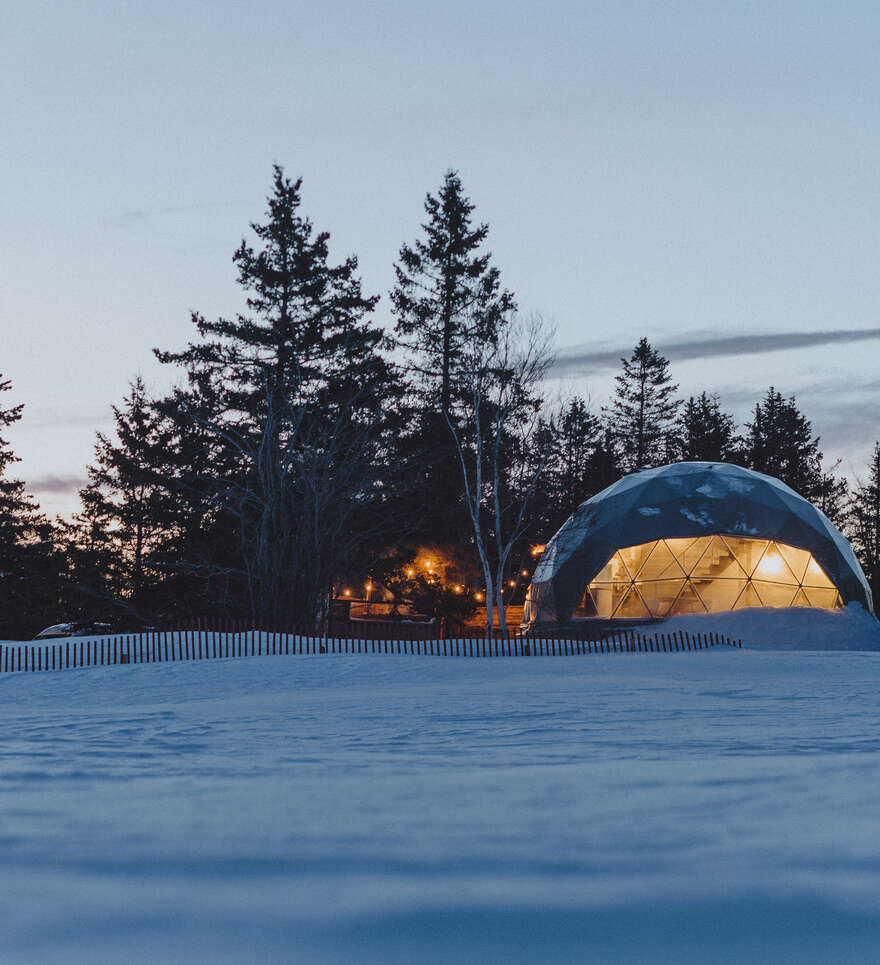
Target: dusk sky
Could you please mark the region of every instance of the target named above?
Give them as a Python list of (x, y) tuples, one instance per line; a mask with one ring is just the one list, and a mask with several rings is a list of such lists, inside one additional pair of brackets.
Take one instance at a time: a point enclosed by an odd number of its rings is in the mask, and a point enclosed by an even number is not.
[(644, 334), (671, 359), (683, 394), (714, 390), (741, 419), (771, 383), (797, 401), (847, 475), (860, 472), (879, 427), (880, 293), (880, 8), (876, 3), (760, 2), (447, 3), (422, 9), (410, 3), (85, 2), (12, 4), (4, 10), (0, 71), (5, 119), (0, 150), (3, 232), (0, 265), (0, 370), (15, 386), (2, 403), (25, 402), (24, 420), (10, 433), (22, 476), (48, 513), (72, 511), (95, 438), (137, 372), (161, 392), (175, 375), (154, 361), (152, 348), (179, 348), (192, 336), (189, 311), (232, 314), (241, 304), (230, 256), (252, 220), (262, 219), (273, 161), (303, 179), (304, 209), (319, 229), (330, 230), (333, 258), (357, 253), (367, 293), (383, 293), (378, 316), (390, 325), (388, 292), (398, 248), (418, 235), (424, 195), (455, 167), (490, 232), (495, 261), (524, 311), (538, 311), (558, 328), (560, 387), (606, 401), (617, 360)]

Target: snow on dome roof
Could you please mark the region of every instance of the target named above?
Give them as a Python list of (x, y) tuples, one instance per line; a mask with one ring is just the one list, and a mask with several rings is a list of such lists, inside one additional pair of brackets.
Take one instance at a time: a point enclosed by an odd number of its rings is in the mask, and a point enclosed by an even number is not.
[(838, 589), (844, 603), (856, 601), (873, 613), (870, 588), (849, 543), (821, 511), (776, 478), (731, 464), (706, 462), (681, 462), (628, 475), (580, 505), (548, 543), (529, 588), (523, 620), (528, 624), (565, 622), (570, 619), (589, 583), (618, 549), (661, 539), (696, 537), (716, 534), (773, 540), (809, 551)]

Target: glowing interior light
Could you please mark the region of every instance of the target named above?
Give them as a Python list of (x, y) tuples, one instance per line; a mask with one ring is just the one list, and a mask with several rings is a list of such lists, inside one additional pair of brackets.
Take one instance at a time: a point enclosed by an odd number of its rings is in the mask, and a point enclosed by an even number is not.
[(545, 550), (546, 546), (542, 544), (532, 546), (531, 553), (532, 556), (538, 556), (542, 554)]
[(758, 569), (761, 574), (768, 575), (774, 575), (779, 573), (782, 569), (782, 559), (778, 554), (772, 553), (766, 553), (763, 557), (759, 565)]
[(523, 577), (527, 577), (528, 575), (528, 571), (524, 569), (520, 572)]
[(513, 587), (516, 585), (516, 581), (512, 579), (510, 580), (509, 581), (509, 586)]
[(475, 598), (478, 602), (483, 600), (483, 594), (479, 592), (475, 594)]
[(412, 577), (414, 574), (414, 569), (410, 568), (408, 568), (406, 572), (406, 573), (408, 577)]
[(456, 593), (460, 593), (463, 591), (463, 587), (460, 585), (456, 585), (454, 589)]
[(367, 592), (372, 590), (372, 585), (369, 581), (366, 585)]
[(348, 597), (351, 596), (351, 592), (349, 589), (345, 589), (347, 590), (344, 590), (344, 596)]
[(784, 608), (793, 606), (833, 609), (843, 605), (837, 587), (809, 552), (786, 544), (735, 536), (715, 534), (697, 538), (669, 538), (623, 548), (614, 553), (586, 588), (577, 616), (619, 619), (663, 618), (689, 613), (724, 612), (756, 607)]

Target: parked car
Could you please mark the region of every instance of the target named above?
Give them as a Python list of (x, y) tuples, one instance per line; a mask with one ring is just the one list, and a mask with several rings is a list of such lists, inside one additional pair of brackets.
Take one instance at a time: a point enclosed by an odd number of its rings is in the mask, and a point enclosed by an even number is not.
[(62, 623), (50, 626), (39, 632), (34, 638), (36, 640), (72, 637), (99, 636), (108, 634), (112, 632), (112, 624), (95, 621), (75, 621), (77, 622)]

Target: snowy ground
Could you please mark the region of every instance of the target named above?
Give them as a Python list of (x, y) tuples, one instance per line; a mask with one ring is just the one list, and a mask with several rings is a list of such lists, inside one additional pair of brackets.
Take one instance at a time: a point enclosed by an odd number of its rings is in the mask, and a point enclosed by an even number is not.
[(213, 663), (106, 668), (0, 677), (0, 959), (4, 962), (623, 962), (876, 962), (880, 943), (880, 736), (877, 698), (880, 653), (717, 651), (682, 654), (479, 660), (402, 657), (275, 657)]

